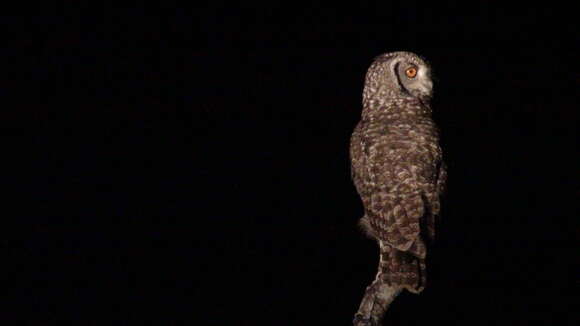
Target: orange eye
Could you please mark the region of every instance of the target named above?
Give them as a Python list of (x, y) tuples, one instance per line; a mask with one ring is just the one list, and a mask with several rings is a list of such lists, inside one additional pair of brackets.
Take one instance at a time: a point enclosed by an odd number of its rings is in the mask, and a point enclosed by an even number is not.
[(414, 78), (417, 74), (417, 69), (412, 67), (410, 68), (408, 68), (405, 72), (407, 76), (407, 77), (412, 78)]

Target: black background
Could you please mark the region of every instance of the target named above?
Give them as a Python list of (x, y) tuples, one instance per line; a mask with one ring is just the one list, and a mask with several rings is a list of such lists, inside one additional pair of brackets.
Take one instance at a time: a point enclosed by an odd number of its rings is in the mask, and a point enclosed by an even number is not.
[(80, 325), (182, 325), (348, 325), (369, 282), (375, 277), (378, 248), (355, 227), (363, 209), (350, 179), (348, 151), (350, 133), (359, 119), (364, 73), (375, 56), (388, 51), (409, 50), (428, 58), (435, 72), (434, 118), (442, 130), (442, 143), (449, 168), (449, 184), (437, 241), (430, 252), (428, 286), (420, 296), (405, 293), (394, 302), (385, 320), (393, 325), (576, 325), (577, 315), (572, 303), (577, 286), (575, 245), (576, 179), (576, 78), (573, 19), (565, 19), (569, 8), (510, 5), (455, 5), (407, 1), (373, 6), (350, 4), (254, 7), (221, 3), (195, 8), (172, 6), (112, 8), (101, 6), (29, 8), (8, 18), (13, 37), (5, 50), (5, 120), (6, 206), (8, 227), (3, 228), (3, 247), (8, 250), (7, 276), (10, 307), (3, 319), (40, 325), (70, 321)]

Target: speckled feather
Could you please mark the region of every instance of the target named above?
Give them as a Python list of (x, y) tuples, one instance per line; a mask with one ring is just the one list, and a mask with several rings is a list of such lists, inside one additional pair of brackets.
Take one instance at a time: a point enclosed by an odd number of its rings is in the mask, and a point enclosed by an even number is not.
[[(415, 293), (422, 292), (426, 282), (425, 264), (426, 250), (425, 237), (435, 237), (435, 220), (440, 212), (440, 196), (444, 189), (446, 173), (439, 141), (438, 129), (431, 118), (430, 100), (432, 87), (430, 76), (430, 68), (424, 60), (414, 54), (406, 52), (394, 52), (376, 58), (367, 73), (363, 95), (363, 116), (352, 134), (350, 151), (353, 181), (362, 200), (365, 212), (360, 224), (369, 236), (379, 241), (381, 245), (381, 261), (378, 276), (387, 284), (404, 288)], [(408, 85), (393, 73), (402, 62), (417, 66), (425, 75), (417, 76), (424, 79)]]

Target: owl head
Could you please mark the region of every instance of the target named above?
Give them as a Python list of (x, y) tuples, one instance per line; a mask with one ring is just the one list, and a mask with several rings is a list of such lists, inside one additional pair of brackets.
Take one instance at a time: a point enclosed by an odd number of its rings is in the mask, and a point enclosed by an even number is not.
[(400, 51), (383, 54), (377, 57), (371, 65), (366, 74), (365, 86), (363, 94), (363, 102), (366, 103), (370, 101), (377, 102), (383, 102), (391, 98), (417, 98), (423, 102), (427, 101), (431, 98), (433, 91), (433, 84), (431, 78), (431, 70), (429, 65), (424, 59), (413, 53)]

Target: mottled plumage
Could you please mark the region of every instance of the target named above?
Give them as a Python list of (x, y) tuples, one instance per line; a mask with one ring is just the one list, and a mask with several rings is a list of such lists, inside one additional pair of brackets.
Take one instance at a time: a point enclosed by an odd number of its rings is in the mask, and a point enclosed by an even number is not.
[(378, 56), (368, 70), (364, 87), (362, 116), (352, 135), (350, 151), (353, 181), (362, 200), (365, 214), (360, 223), (366, 233), (380, 244), (380, 260), (378, 274), (373, 283), (368, 287), (355, 320), (355, 325), (373, 325), (378, 323), (390, 303), (403, 288), (417, 294), (424, 289), (426, 280), (425, 259), (427, 253), (425, 241), (427, 237), (433, 238), (435, 234), (435, 219), (440, 213), (440, 198), (445, 184), (446, 172), (439, 143), (438, 130), (431, 117), (430, 99), (432, 95), (431, 71), (429, 65), (417, 55), (407, 52), (395, 52)]

